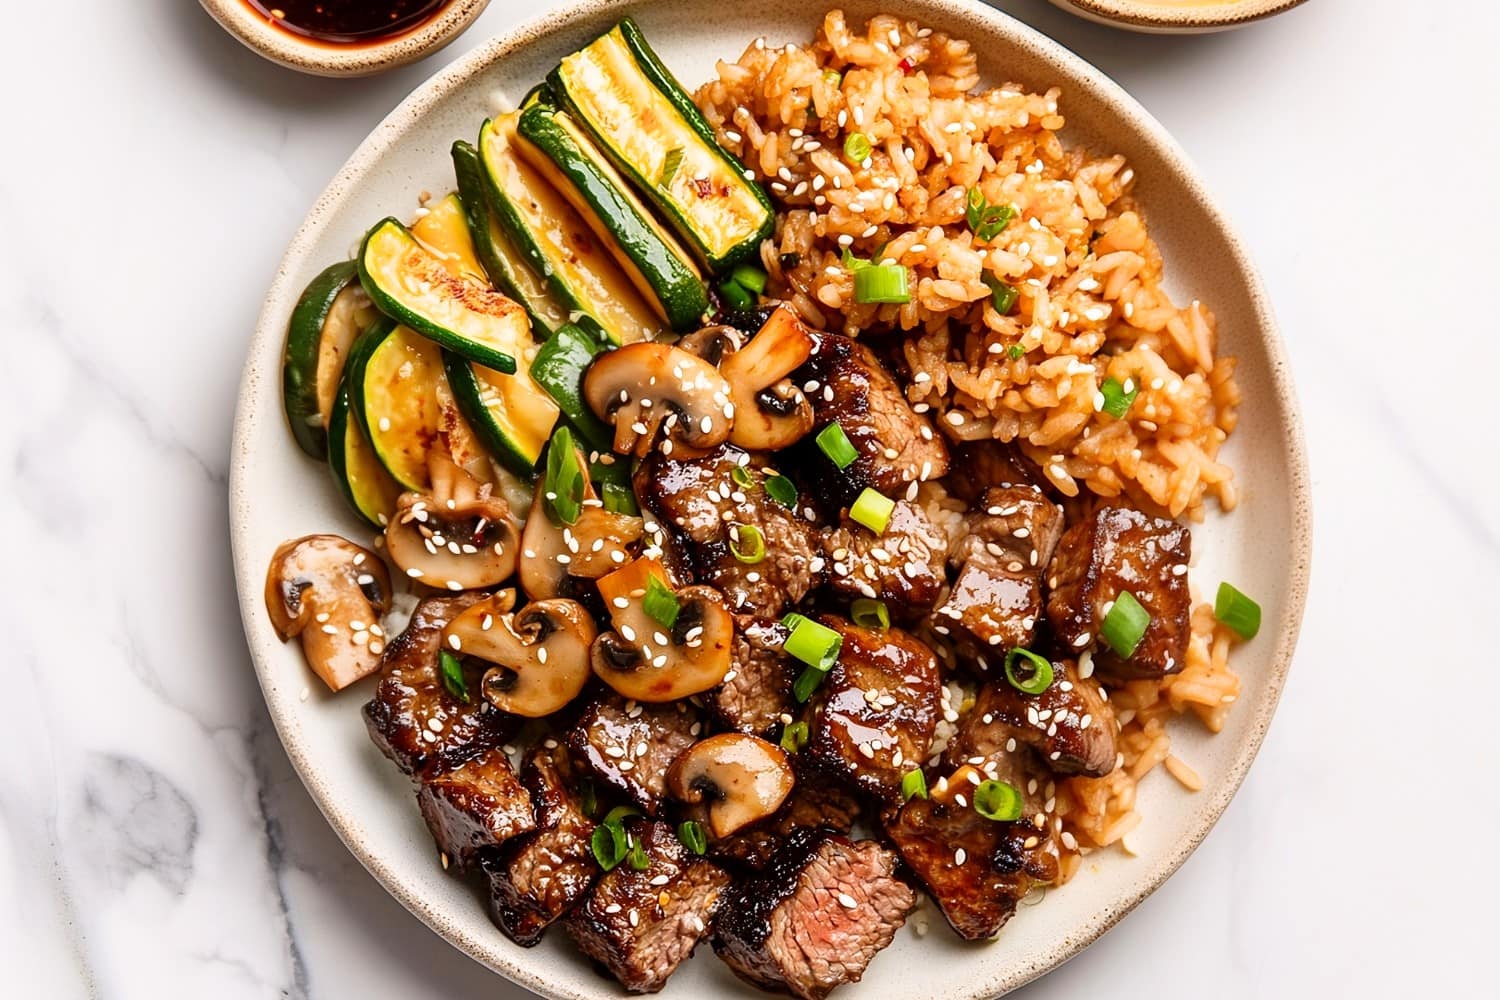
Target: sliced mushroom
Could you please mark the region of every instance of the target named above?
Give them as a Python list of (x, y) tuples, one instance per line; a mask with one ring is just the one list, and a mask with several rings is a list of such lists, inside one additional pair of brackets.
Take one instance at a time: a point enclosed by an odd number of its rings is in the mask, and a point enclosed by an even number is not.
[[(641, 517), (604, 510), (591, 484), (585, 481), (585, 491), (578, 520), (571, 525), (555, 525), (548, 510), (544, 490), (536, 489), (522, 535), (519, 574), (522, 587), (533, 600), (555, 597), (562, 593), (565, 578), (571, 576), (595, 579), (617, 569), (629, 561), (631, 548), (643, 535), (643, 521)], [(589, 467), (579, 452), (580, 468)]]
[(811, 431), (814, 423), (813, 407), (800, 388), (786, 377), (810, 358), (815, 345), (811, 334), (788, 306), (780, 306), (774, 310), (762, 328), (742, 347), (726, 354), (719, 363), (719, 371), (729, 382), (736, 415), (729, 439), (735, 445), (752, 450), (778, 450), (788, 447)]
[(645, 456), (661, 433), (666, 435), (661, 450), (670, 454), (674, 448), (700, 452), (718, 445), (728, 439), (735, 413), (730, 384), (709, 362), (679, 347), (655, 342), (638, 342), (598, 355), (585, 374), (582, 387), (589, 405), (600, 418), (615, 425), (614, 452)]
[(598, 588), (609, 610), (616, 631), (599, 634), (594, 643), (591, 658), (594, 672), (620, 695), (644, 702), (668, 702), (708, 690), (721, 683), (730, 666), (734, 624), (719, 592), (704, 586), (690, 586), (675, 592), (676, 618), (669, 628), (647, 612), (645, 599), (653, 576), (668, 588), (669, 575), (655, 558), (641, 558), (598, 580)]
[(387, 548), (393, 561), (409, 576), (428, 586), (455, 591), (495, 586), (514, 574), (519, 556), (519, 531), (508, 504), (444, 456), (435, 454), (429, 458), (433, 491), (427, 495), (408, 491), (398, 499), (396, 512), (385, 529)]
[(391, 591), (389, 575), (384, 563), (369, 551), (341, 537), (321, 533), (289, 541), (279, 547), (270, 562), (264, 596), (273, 626), (283, 642), (298, 635), (309, 667), (335, 692), (374, 672), (379, 666), (385, 638), (378, 622), (388, 607)]
[(535, 601), (512, 613), (515, 592), (508, 588), (468, 608), (444, 628), (443, 647), (466, 656), (496, 665), (484, 674), (481, 687), (486, 700), (503, 711), (530, 718), (543, 717), (564, 707), (581, 692), (590, 675), (590, 649), (597, 632), (589, 612), (575, 601), (564, 599)]
[(666, 787), (673, 796), (686, 803), (704, 806), (708, 828), (715, 838), (727, 837), (746, 826), (775, 813), (794, 788), (795, 777), (787, 755), (777, 746), (754, 736), (737, 733), (725, 733), (702, 740), (678, 756), (668, 770)]

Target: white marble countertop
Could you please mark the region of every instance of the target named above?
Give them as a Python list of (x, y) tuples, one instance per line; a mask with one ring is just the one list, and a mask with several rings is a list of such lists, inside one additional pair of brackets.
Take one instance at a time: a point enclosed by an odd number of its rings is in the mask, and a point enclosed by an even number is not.
[[(6, 727), (18, 746), (0, 788), (0, 973), (14, 997), (520, 997), (524, 994), (462, 957), (387, 897), (333, 836), (291, 770), (264, 712), (240, 633), (229, 568), (225, 490), (232, 404), (248, 335), (282, 249), (318, 191), (366, 132), (423, 77), (531, 9), (498, 0), (460, 42), (425, 63), (363, 83), (310, 80), (265, 64), (221, 33), (192, 0), (32, 4), (0, 67), (8, 121), (0, 162), (0, 204), (14, 235), (0, 246), (0, 297), (7, 357), (0, 370), (4, 600)], [(1036, 0), (998, 1), (1115, 76), (1178, 136), (1242, 230), (1279, 310), (1305, 410), (1318, 517), (1313, 591), (1295, 667), (1265, 748), (1227, 816), (1176, 877), (1082, 956), (1024, 992), (1034, 998), (1122, 993), (1171, 999), (1222, 996), (1475, 996), (1492, 952), (1496, 755), (1480, 705), (1500, 701), (1491, 625), (1500, 609), (1500, 450), (1494, 434), (1500, 336), (1496, 321), (1500, 6), (1481, 0), (1442, 3), (1321, 0), (1235, 34), (1149, 39), (1083, 23)]]

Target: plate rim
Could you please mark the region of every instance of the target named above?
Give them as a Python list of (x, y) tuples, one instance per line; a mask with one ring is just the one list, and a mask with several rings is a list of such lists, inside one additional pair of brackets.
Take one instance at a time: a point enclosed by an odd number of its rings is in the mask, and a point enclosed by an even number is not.
[[(575, 0), (495, 35), (424, 80), (372, 129), (317, 197), (280, 260), (246, 349), (246, 361), (238, 387), (231, 440), (228, 497), (231, 548), (241, 623), (250, 657), (278, 738), (314, 803), (348, 850), (390, 895), (457, 950), (516, 984), (555, 1000), (592, 1000), (614, 992), (579, 992), (550, 983), (523, 951), (513, 956), (468, 932), (462, 924), (410, 891), (369, 843), (356, 811), (334, 800), (302, 744), (293, 701), (274, 682), (251, 623), (260, 620), (265, 568), (252, 563), (246, 512), (251, 505), (244, 480), (251, 429), (262, 419), (281, 420), (279, 407), (268, 417), (251, 403), (258, 383), (277, 378), (259, 364), (269, 341), (281, 342), (285, 311), (300, 289), (289, 287), (298, 262), (309, 253), (328, 216), (418, 119), (425, 107), (444, 98), (497, 61), (580, 20), (620, 8), (652, 6), (656, 0)], [(1188, 831), (1133, 878), (1130, 891), (1078, 926), (1042, 958), (1013, 966), (952, 1000), (983, 1000), (1010, 992), (1074, 958), (1151, 895), (1187, 860), (1212, 830), (1242, 784), (1261, 747), (1284, 689), (1303, 619), (1311, 571), (1312, 537), (1311, 483), (1301, 413), (1284, 344), (1265, 287), (1237, 231), (1209, 191), (1194, 163), (1163, 125), (1113, 79), (1056, 40), (1003, 11), (976, 0), (919, 0), (908, 16), (984, 21), (990, 29), (1024, 42), (1044, 61), (1059, 65), (1087, 83), (1095, 96), (1124, 114), (1160, 156), (1174, 166), (1202, 210), (1222, 234), (1252, 305), (1256, 333), (1266, 353), (1271, 393), (1283, 416), (1278, 430), (1288, 472), (1286, 488), (1291, 533), (1286, 541), (1289, 565), (1282, 619), (1267, 624), (1280, 632), (1268, 662), (1264, 697), (1253, 708), (1244, 739), (1230, 754), (1225, 781), (1203, 792), (1208, 799)]]

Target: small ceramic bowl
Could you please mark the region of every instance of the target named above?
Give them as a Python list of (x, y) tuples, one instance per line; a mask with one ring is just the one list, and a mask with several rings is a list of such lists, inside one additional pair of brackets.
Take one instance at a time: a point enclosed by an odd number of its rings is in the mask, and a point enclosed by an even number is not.
[(466, 29), (488, 5), (489, 0), (451, 0), (435, 13), (408, 30), (365, 43), (335, 44), (298, 36), (273, 24), (247, 0), (200, 0), (201, 5), (217, 22), (246, 46), (271, 61), (301, 72), (328, 77), (355, 77), (375, 74), (414, 62), (443, 48)]
[(1231, 29), (1284, 12), (1301, 4), (1306, 0), (1050, 0), (1055, 6), (1096, 22), (1144, 33), (1172, 34), (1205, 33)]

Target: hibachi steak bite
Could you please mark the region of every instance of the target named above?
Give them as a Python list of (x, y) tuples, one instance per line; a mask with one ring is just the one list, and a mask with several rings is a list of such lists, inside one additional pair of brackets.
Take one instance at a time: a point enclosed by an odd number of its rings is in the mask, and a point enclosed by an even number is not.
[(946, 581), (945, 563), (948, 553), (948, 538), (918, 504), (897, 499), (886, 527), (878, 534), (844, 513), (839, 525), (824, 532), (820, 541), (830, 587), (848, 598), (864, 597), (884, 600), (897, 620), (926, 612), (937, 602)]
[(949, 466), (947, 447), (925, 416), (915, 413), (897, 384), (868, 347), (837, 334), (817, 333), (815, 353), (793, 375), (814, 405), (815, 434), (837, 421), (859, 456), (842, 471), (830, 464), (811, 436), (798, 444), (798, 453), (808, 489), (833, 510), (851, 504), (865, 487), (871, 487), (893, 499), (905, 496), (910, 483), (943, 477)]
[[(1160, 677), (1182, 670), (1190, 633), (1190, 597), (1187, 574), (1192, 545), (1189, 529), (1175, 522), (1151, 516), (1129, 508), (1105, 506), (1065, 531), (1048, 571), (1047, 617), (1062, 644), (1077, 653), (1098, 642), (1093, 663), (1102, 674), (1118, 677)], [(1130, 657), (1122, 657), (1099, 639), (1101, 625), (1120, 593), (1129, 591), (1150, 616), (1144, 635)]]
[(532, 797), (537, 831), (510, 841), (497, 853), (480, 858), (489, 879), (492, 917), (501, 930), (520, 945), (530, 946), (539, 941), (547, 927), (566, 913), (583, 897), (600, 873), (589, 844), (596, 825), (585, 813), (577, 792), (578, 780), (564, 750), (550, 739), (529, 752), (521, 772), (521, 781)]
[(805, 751), (810, 761), (829, 774), (848, 779), (866, 793), (889, 800), (899, 798), (902, 776), (926, 758), (941, 710), (939, 669), (931, 649), (908, 633), (895, 628), (883, 630), (866, 629), (826, 614), (818, 619), (842, 637), (838, 659), (810, 700), (810, 741)]
[(974, 763), (973, 758), (1015, 751), (1018, 746), (1034, 748), (1049, 769), (1060, 774), (1081, 774), (1098, 778), (1116, 767), (1118, 728), (1113, 710), (1096, 680), (1080, 678), (1074, 661), (1053, 661), (1053, 682), (1038, 695), (1027, 695), (1002, 678), (983, 685), (962, 727), (947, 749), (950, 760)]
[(517, 727), (514, 718), (496, 710), (480, 696), (481, 677), (490, 664), (461, 658), (464, 697), (459, 697), (445, 685), (439, 658), (443, 628), (469, 606), (489, 596), (481, 593), (460, 593), (426, 598), (418, 604), (406, 629), (388, 645), (383, 656), (382, 675), (372, 700), (363, 707), (367, 728), (374, 743), (408, 775), (416, 776), (450, 769), (490, 748), (502, 746)]
[[(814, 543), (809, 523), (800, 512), (772, 498), (763, 486), (763, 463), (752, 462), (750, 454), (727, 444), (702, 457), (689, 459), (652, 452), (641, 464), (633, 477), (636, 496), (664, 532), (666, 559), (693, 582), (709, 585), (723, 593), (729, 610), (737, 614), (775, 615), (800, 600), (821, 579), (814, 561)], [(749, 485), (735, 481), (735, 469), (746, 470), (739, 474)]]
[(566, 928), (582, 952), (604, 965), (628, 991), (638, 993), (657, 992), (708, 931), (730, 878), (713, 863), (690, 854), (667, 823), (635, 817), (626, 822), (626, 834), (632, 844), (639, 842), (649, 863), (638, 871), (627, 859), (603, 876), (584, 900), (565, 920)]
[[(757, 869), (769, 864), (777, 849), (798, 830), (822, 829), (838, 833), (848, 833), (861, 810), (858, 798), (841, 782), (800, 771), (792, 792), (775, 814), (726, 838), (709, 842), (709, 852), (714, 858), (731, 864)], [(793, 758), (794, 767), (799, 758)]]
[(741, 732), (764, 736), (797, 710), (792, 693), (792, 684), (801, 667), (786, 656), (781, 648), (790, 630), (774, 619), (743, 617), (737, 620), (731, 666), (722, 684), (703, 696), (705, 705), (723, 724)]
[(994, 440), (979, 441), (950, 444), (950, 472), (944, 479), (944, 485), (950, 494), (973, 506), (979, 503), (987, 489), (1003, 487), (1034, 487), (1049, 495), (1055, 490), (1039, 467), (1022, 453), (1017, 443)]
[(472, 868), (481, 856), (513, 837), (533, 830), (536, 826), (530, 794), (518, 780), (503, 749), (493, 748), (482, 752), (454, 768), (422, 777), (417, 794), (419, 807), (447, 867), (462, 871)]
[(713, 942), (715, 950), (737, 975), (762, 989), (784, 991), (804, 1000), (820, 1000), (839, 985), (859, 981), (873, 957), (890, 943), (916, 901), (912, 889), (894, 876), (897, 855), (871, 840), (856, 842), (820, 831), (802, 831), (785, 842), (762, 874), (738, 881), (725, 896)]
[(666, 792), (666, 771), (679, 754), (694, 744), (703, 730), (698, 711), (685, 701), (662, 704), (634, 703), (616, 695), (603, 696), (585, 709), (566, 740), (575, 760), (594, 775), (603, 786), (620, 792), (649, 813), (655, 815)]

